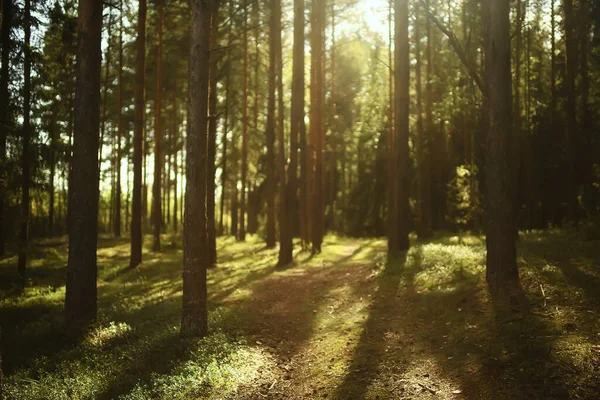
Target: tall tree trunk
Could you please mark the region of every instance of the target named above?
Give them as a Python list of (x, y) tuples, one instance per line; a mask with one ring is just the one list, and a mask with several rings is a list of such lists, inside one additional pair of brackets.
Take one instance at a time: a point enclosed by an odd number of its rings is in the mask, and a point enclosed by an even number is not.
[(326, 153), (330, 156), (326, 161), (329, 167), (329, 173), (325, 184), (328, 198), (325, 206), (329, 206), (329, 212), (327, 216), (327, 223), (323, 230), (335, 230), (335, 212), (336, 190), (336, 169), (337, 165), (336, 160), (337, 139), (336, 134), (337, 105), (336, 88), (336, 34), (335, 7), (335, 0), (331, 0), (331, 51), (330, 49), (331, 58), (330, 62), (331, 68), (331, 90), (330, 95), (332, 112), (331, 117), (330, 131), (328, 144), (330, 145)]
[(192, 0), (192, 17), (189, 89), (189, 126), (186, 147), (187, 151), (184, 238), (183, 302), (181, 330), (182, 336), (206, 336), (208, 329), (207, 297), (206, 276), (210, 260), (208, 248), (206, 205), (207, 181), (207, 119), (209, 87), (209, 76), (211, 52), (211, 17), (215, 0)]
[(23, 91), (24, 95), (23, 110), (23, 122), (22, 131), (23, 133), (21, 167), (22, 165), (22, 184), (21, 213), (20, 242), (18, 256), (18, 270), (22, 285), (25, 286), (26, 280), (27, 250), (29, 239), (30, 197), (30, 182), (31, 178), (30, 163), (31, 122), (30, 124), (31, 112), (31, 48), (30, 44), (31, 34), (31, 0), (25, 0), (24, 15), (24, 82)]
[(388, 75), (388, 108), (388, 145), (387, 158), (388, 156), (387, 170), (388, 174), (387, 179), (387, 195), (388, 217), (388, 247), (389, 255), (392, 255), (393, 244), (396, 240), (397, 228), (396, 186), (396, 162), (395, 125), (394, 118), (395, 108), (394, 99), (395, 95), (394, 82), (394, 53), (392, 48), (394, 37), (393, 30), (394, 26), (393, 22), (394, 0), (389, 0), (388, 17), (388, 37), (389, 41), (388, 54), (388, 60), (389, 66)]
[(243, 91), (242, 95), (243, 99), (242, 122), (242, 141), (241, 164), (241, 182), (240, 205), (240, 211), (238, 237), (239, 240), (244, 241), (246, 234), (246, 200), (247, 178), (248, 162), (247, 158), (248, 132), (248, 45), (248, 1), (244, 2), (243, 49)]
[(238, 219), (239, 211), (238, 190), (237, 186), (238, 182), (238, 171), (239, 163), (238, 159), (239, 155), (236, 143), (237, 136), (234, 133), (232, 136), (232, 143), (235, 147), (235, 154), (234, 158), (235, 164), (232, 172), (233, 178), (233, 188), (231, 196), (231, 205), (230, 209), (231, 217), (231, 222), (230, 233), (234, 238), (238, 238)]
[(569, 220), (577, 225), (578, 223), (578, 211), (577, 184), (575, 163), (576, 163), (575, 145), (578, 132), (576, 113), (576, 86), (577, 52), (578, 52), (576, 38), (575, 27), (576, 21), (574, 13), (573, 0), (563, 0), (564, 24), (566, 55), (565, 63), (566, 65), (566, 79), (565, 83), (566, 91), (566, 133), (565, 137), (566, 143), (567, 169), (567, 207)]
[(133, 154), (133, 183), (132, 206), (131, 239), (131, 251), (129, 268), (134, 268), (140, 264), (142, 260), (142, 247), (143, 243), (142, 228), (142, 217), (143, 211), (142, 194), (144, 140), (145, 108), (145, 79), (146, 57), (146, 23), (147, 5), (146, 0), (139, 0), (136, 46), (135, 88), (134, 123)]
[(409, 250), (409, 206), (408, 202), (410, 191), (409, 166), (409, 106), (410, 102), (409, 95), (410, 84), (409, 80), (410, 70), (409, 60), (408, 19), (408, 0), (395, 0), (395, 26), (396, 30), (395, 43), (395, 131), (396, 138), (394, 167), (397, 171), (394, 181), (389, 184), (395, 186), (394, 205), (395, 211), (391, 212), (388, 223), (392, 225), (390, 229), (391, 233), (388, 246), (389, 256), (396, 257), (403, 251)]
[(217, 262), (215, 215), (215, 176), (216, 170), (215, 166), (216, 158), (216, 138), (218, 121), (217, 110), (217, 103), (218, 97), (217, 90), (218, 60), (215, 53), (218, 41), (219, 11), (220, 0), (213, 0), (213, 5), (211, 27), (211, 41), (212, 55), (210, 67), (209, 121), (208, 136), (208, 148), (207, 171), (208, 175), (207, 196), (207, 222), (208, 238), (209, 266), (215, 266)]
[(272, 248), (276, 246), (275, 209), (276, 179), (275, 162), (275, 144), (276, 122), (276, 69), (277, 65), (276, 46), (276, 36), (282, 33), (277, 31), (276, 16), (274, 12), (276, 0), (272, 0), (271, 4), (270, 29), (269, 60), (268, 89), (268, 105), (266, 131), (267, 162), (266, 181), (267, 211), (266, 234), (266, 244), (267, 248)]
[(7, 200), (6, 178), (7, 168), (5, 168), (6, 158), (6, 145), (8, 132), (12, 127), (9, 111), (10, 98), (9, 85), (10, 53), (12, 45), (11, 36), (13, 17), (13, 0), (3, 0), (2, 22), (1, 25), (2, 29), (1, 36), (2, 37), (0, 83), (0, 122), (1, 126), (0, 133), (0, 167), (0, 199), (0, 256), (5, 255), (5, 236), (6, 225), (4, 221), (5, 207)]
[[(219, 233), (223, 235), (225, 234), (224, 219), (227, 182), (227, 155), (228, 157), (227, 147), (228, 139), (227, 139), (229, 127), (228, 125), (229, 117), (229, 106), (230, 74), (230, 55), (228, 50), (227, 59), (227, 73), (225, 79), (225, 102), (223, 124), (222, 147), (222, 161), (221, 184), (220, 214), (219, 227)], [(231, 43), (228, 39), (228, 48)]]
[(296, 220), (296, 211), (297, 191), (298, 147), (299, 136), (304, 129), (304, 96), (305, 92), (304, 83), (304, 31), (305, 19), (304, 15), (305, 7), (304, 0), (294, 0), (294, 33), (293, 56), (292, 94), (291, 115), (290, 144), (290, 161), (288, 167), (288, 181), (285, 195), (286, 207), (287, 213), (283, 215), (287, 219), (286, 223), (289, 228), (286, 232), (281, 234), (278, 265), (283, 266), (287, 265), (293, 262), (293, 226)]
[(52, 107), (53, 109), (51, 119), (49, 136), (50, 134), (49, 157), (50, 170), (49, 179), (49, 199), (48, 222), (48, 230), (50, 235), (54, 235), (55, 231), (55, 186), (56, 164), (57, 163), (56, 158), (57, 137), (59, 133), (56, 120), (58, 103), (55, 101)]
[(153, 251), (160, 251), (161, 245), (160, 236), (162, 228), (161, 186), (163, 158), (161, 149), (162, 133), (162, 56), (163, 36), (164, 14), (164, 0), (158, 0), (158, 36), (157, 57), (155, 97), (154, 151), (154, 171), (153, 194), (153, 227), (154, 231), (153, 246)]
[(311, 128), (310, 143), (312, 153), (311, 184), (311, 211), (312, 217), (310, 231), (311, 231), (312, 253), (320, 253), (324, 234), (324, 178), (323, 159), (325, 128), (324, 108), (325, 104), (324, 34), (326, 14), (326, 0), (314, 2), (312, 6), (311, 60), (312, 75), (311, 80), (311, 105), (310, 124)]
[(75, 121), (72, 168), (69, 196), (69, 249), (67, 271), (65, 307), (66, 322), (68, 326), (95, 320), (97, 311), (97, 263), (96, 258), (97, 238), (99, 183), (98, 158), (99, 140), (101, 61), (102, 2), (94, 0), (80, 0), (78, 8), (78, 57), (75, 102)]
[(279, 227), (280, 241), (278, 265), (284, 265), (289, 263), (282, 264), (282, 252), (286, 246), (282, 243), (292, 236), (291, 226), (288, 219), (288, 211), (286, 195), (286, 166), (285, 143), (284, 124), (285, 114), (283, 97), (282, 56), (281, 25), (282, 10), (281, 9), (281, 0), (274, 0), (272, 11), (273, 15), (274, 30), (277, 34), (274, 38), (275, 44), (278, 102), (278, 122), (277, 129), (278, 153), (278, 165), (279, 169), (278, 173), (279, 181)]
[[(431, 188), (429, 184), (430, 177), (429, 160), (429, 153), (427, 150), (427, 141), (423, 124), (422, 87), (422, 69), (420, 23), (419, 19), (420, 13), (420, 7), (417, 3), (417, 17), (414, 30), (415, 36), (416, 68), (415, 76), (416, 82), (416, 105), (417, 119), (416, 123), (417, 133), (416, 147), (417, 153), (417, 175), (418, 211), (418, 233), (419, 237), (427, 237), (431, 235)], [(428, 65), (427, 70), (427, 90), (430, 91), (430, 66)], [(427, 96), (427, 119), (431, 116), (429, 99), (430, 95), (428, 91)], [(428, 64), (430, 60), (430, 45), (428, 36), (427, 55)], [(431, 34), (429, 19), (427, 19), (427, 34)], [(428, 119), (427, 124), (432, 123)]]
[(170, 173), (172, 165), (171, 164), (171, 159), (172, 149), (168, 147), (172, 140), (172, 132), (169, 130), (165, 130), (166, 135), (163, 142), (164, 142), (166, 150), (165, 150), (163, 175), (164, 179), (163, 186), (163, 208), (164, 212), (163, 225), (163, 229), (167, 229), (170, 224), (170, 201), (171, 203), (170, 194), (171, 186)]
[(108, 101), (108, 93), (110, 73), (111, 57), (112, 53), (111, 48), (111, 43), (113, 15), (112, 12), (109, 12), (109, 19), (107, 27), (107, 47), (105, 51), (105, 71), (103, 87), (101, 126), (99, 150), (99, 168), (101, 168), (106, 127), (107, 123)]
[(594, 132), (595, 128), (593, 114), (589, 103), (590, 87), (590, 71), (588, 59), (590, 50), (590, 29), (591, 23), (589, 15), (590, 11), (590, 1), (584, 0), (580, 4), (580, 30), (579, 34), (581, 42), (580, 46), (581, 58), (581, 127), (580, 131), (581, 167), (581, 172), (583, 180), (583, 202), (588, 217), (593, 217), (596, 212), (596, 190), (594, 187), (594, 162), (593, 158)]
[(516, 260), (516, 217), (514, 197), (514, 143), (512, 109), (513, 105), (512, 90), (510, 31), (510, 0), (486, 0), (485, 25), (487, 29), (485, 41), (487, 97), (489, 127), (485, 140), (485, 213), (486, 227), (487, 273), (486, 278), (491, 292), (495, 295), (515, 295), (519, 284), (518, 270)]
[[(521, 157), (521, 146), (526, 139), (522, 138), (521, 131), (521, 64), (522, 40), (522, 20), (523, 20), (521, 0), (516, 0), (516, 21), (515, 44), (514, 71), (513, 114), (513, 130), (515, 149), (515, 159), (516, 167), (514, 170), (515, 174), (513, 178), (516, 185), (515, 196), (516, 218), (519, 219), (518, 211), (525, 195), (525, 191), (528, 191), (527, 184), (521, 180), (518, 165), (525, 161)], [(527, 153), (523, 153), (523, 157), (531, 157)]]
[(116, 185), (114, 223), (113, 228), (115, 237), (121, 237), (121, 204), (122, 200), (121, 169), (121, 165), (122, 151), (121, 147), (122, 143), (124, 126), (123, 105), (123, 50), (123, 0), (120, 1), (119, 34), (119, 59), (118, 82), (118, 133), (116, 147)]
[(178, 149), (180, 125), (179, 127), (179, 110), (177, 102), (177, 86), (175, 82), (175, 94), (173, 102), (173, 119), (174, 117), (173, 125), (172, 144), (173, 162), (172, 168), (174, 181), (173, 182), (173, 216), (172, 214), (173, 232), (178, 233), (179, 229), (178, 216), (179, 208), (178, 204), (179, 192), (178, 185), (179, 187), (179, 181), (178, 177), (179, 173), (179, 160), (178, 162), (179, 147)]
[[(253, 101), (253, 127), (255, 136), (259, 137), (264, 133), (259, 130), (259, 114), (261, 111), (259, 108), (259, 99), (262, 94), (260, 84), (264, 80), (260, 75), (260, 68), (261, 64), (259, 61), (261, 58), (260, 49), (261, 25), (260, 6), (261, 2), (254, 1), (252, 11), (252, 21), (254, 33), (254, 54), (255, 58), (254, 62)], [(247, 183), (248, 189), (247, 201), (248, 207), (247, 224), (247, 232), (253, 234), (257, 233), (258, 227), (258, 218), (259, 208), (256, 201), (256, 181), (253, 184)]]

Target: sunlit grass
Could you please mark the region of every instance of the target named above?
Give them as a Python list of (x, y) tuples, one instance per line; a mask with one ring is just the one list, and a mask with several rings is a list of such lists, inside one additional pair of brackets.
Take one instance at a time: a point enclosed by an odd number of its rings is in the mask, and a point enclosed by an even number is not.
[[(184, 340), (179, 337), (182, 287), (182, 250), (174, 247), (155, 253), (148, 250), (151, 237), (146, 238), (143, 264), (128, 270), (129, 243), (125, 240), (101, 236), (98, 254), (99, 276), (99, 318), (82, 340), (72, 340), (63, 331), (64, 276), (66, 269), (66, 243), (35, 249), (26, 290), (19, 294), (12, 285), (16, 276), (14, 256), (0, 260), (0, 276), (8, 278), (1, 283), (0, 316), (4, 325), (5, 398), (10, 399), (124, 398), (139, 399), (233, 398), (263, 382), (267, 388), (283, 385), (280, 364), (292, 358), (296, 374), (289, 379), (306, 398), (322, 396), (345, 398), (344, 394), (361, 392), (360, 398), (419, 398), (435, 390), (438, 398), (456, 398), (451, 395), (480, 386), (481, 393), (494, 393), (493, 380), (508, 381), (507, 392), (519, 385), (542, 387), (548, 376), (559, 376), (562, 391), (572, 397), (584, 397), (595, 389), (593, 382), (600, 364), (599, 308), (600, 248), (598, 241), (581, 240), (575, 232), (530, 232), (520, 235), (518, 261), (529, 310), (509, 320), (496, 320), (485, 287), (485, 241), (480, 235), (446, 235), (430, 241), (411, 240), (412, 246), (405, 259), (387, 263), (385, 239), (353, 239), (327, 235), (321, 254), (312, 256), (296, 246), (294, 266), (277, 268), (277, 249), (266, 249), (260, 237), (250, 235), (244, 244), (230, 237), (218, 239), (219, 263), (208, 275), (210, 335), (202, 340)], [(286, 339), (290, 348), (281, 361), (277, 341)]]

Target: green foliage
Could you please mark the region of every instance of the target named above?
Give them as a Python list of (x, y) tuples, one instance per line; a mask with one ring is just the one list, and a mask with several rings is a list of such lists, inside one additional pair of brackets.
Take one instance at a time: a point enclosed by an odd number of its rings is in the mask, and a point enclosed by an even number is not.
[(473, 193), (477, 186), (477, 182), (475, 177), (477, 174), (477, 166), (474, 171), (470, 171), (470, 166), (461, 165), (456, 167), (456, 171), (453, 179), (449, 182), (447, 187), (448, 207), (449, 209), (447, 218), (452, 225), (464, 228), (470, 226), (474, 218), (482, 214), (481, 206), (477, 192)]

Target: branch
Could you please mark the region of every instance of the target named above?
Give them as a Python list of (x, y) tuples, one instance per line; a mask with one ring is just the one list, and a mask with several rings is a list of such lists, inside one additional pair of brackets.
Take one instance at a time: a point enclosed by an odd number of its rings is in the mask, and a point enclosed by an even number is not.
[(445, 34), (460, 60), (467, 69), (469, 74), (477, 86), (484, 95), (486, 94), (485, 86), (474, 65), (470, 63), (456, 36), (449, 30), (437, 19), (424, 0), (420, 0), (421, 5), (425, 8), (429, 19)]

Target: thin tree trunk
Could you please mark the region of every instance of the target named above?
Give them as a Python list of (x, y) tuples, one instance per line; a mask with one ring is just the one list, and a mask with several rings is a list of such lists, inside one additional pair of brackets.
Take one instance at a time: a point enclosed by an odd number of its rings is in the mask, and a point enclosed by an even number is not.
[[(557, 134), (558, 129), (557, 125), (556, 108), (557, 101), (556, 80), (556, 23), (554, 1), (551, 1), (551, 34), (550, 81), (551, 92), (550, 103), (550, 123), (552, 135), (550, 139), (554, 145), (550, 148), (553, 150), (557, 147), (554, 143), (558, 141)], [(560, 200), (559, 202), (560, 185), (553, 180), (550, 184), (550, 191), (546, 193), (544, 197), (548, 205), (546, 213), (546, 219), (557, 225), (560, 225)], [(551, 168), (549, 172), (556, 172), (556, 168)], [(552, 155), (556, 152), (551, 151)]]
[(131, 251), (129, 268), (134, 268), (140, 264), (142, 260), (142, 247), (143, 243), (142, 228), (143, 206), (142, 192), (144, 140), (145, 108), (145, 80), (146, 54), (146, 23), (147, 5), (146, 0), (139, 0), (136, 48), (135, 86), (134, 125), (133, 154), (133, 184), (132, 207), (131, 238)]
[(393, 245), (396, 241), (397, 231), (397, 226), (396, 185), (396, 146), (394, 114), (395, 110), (394, 67), (394, 54), (392, 48), (394, 36), (393, 35), (393, 22), (394, 0), (389, 0), (388, 19), (389, 57), (389, 77), (388, 88), (389, 92), (388, 127), (388, 161), (387, 192), (388, 214), (388, 247), (389, 255), (392, 254)]
[(109, 14), (109, 19), (107, 27), (107, 47), (105, 53), (105, 71), (103, 89), (103, 97), (101, 129), (100, 137), (99, 162), (99, 169), (101, 166), (102, 162), (105, 134), (107, 122), (108, 100), (108, 92), (110, 72), (111, 56), (112, 55), (111, 48), (111, 43), (113, 16), (112, 11)]
[(178, 204), (179, 202), (179, 181), (178, 177), (179, 173), (179, 158), (178, 160), (179, 149), (178, 145), (179, 141), (179, 133), (180, 129), (179, 122), (179, 111), (177, 101), (177, 86), (175, 83), (175, 93), (173, 105), (174, 112), (173, 114), (174, 122), (172, 140), (173, 164), (173, 174), (174, 178), (173, 185), (173, 226), (173, 231), (178, 234), (179, 228), (178, 216), (179, 208)]
[(311, 142), (313, 167), (311, 171), (312, 175), (311, 183), (312, 199), (311, 211), (312, 216), (311, 227), (312, 253), (320, 253), (324, 234), (324, 182), (323, 157), (325, 129), (324, 109), (325, 105), (324, 46), (324, 32), (326, 13), (326, 0), (313, 3), (312, 8), (311, 63), (312, 74), (311, 91), (311, 114), (310, 118), (311, 130)]
[(101, 49), (102, 2), (94, 0), (80, 0), (78, 11), (78, 56), (76, 89), (74, 143), (73, 149), (72, 170), (69, 194), (69, 250), (67, 270), (65, 309), (66, 325), (70, 326), (91, 321), (96, 318), (97, 306), (97, 263), (96, 258), (99, 185), (98, 160), (100, 111)]
[[(416, 108), (417, 116), (416, 120), (417, 138), (416, 142), (417, 158), (418, 225), (418, 231), (419, 237), (427, 237), (431, 235), (431, 188), (429, 184), (430, 175), (429, 162), (429, 153), (427, 150), (427, 141), (423, 124), (422, 87), (422, 71), (421, 46), (420, 23), (419, 19), (420, 13), (420, 5), (416, 4), (417, 11), (416, 12), (417, 17), (414, 30), (415, 35), (416, 71), (415, 75), (416, 83)], [(427, 90), (430, 91), (430, 66), (428, 65), (427, 69)], [(427, 55), (428, 64), (430, 63), (430, 45), (428, 36)], [(431, 116), (429, 100), (427, 102), (427, 118)], [(431, 34), (429, 19), (427, 19), (427, 34)], [(428, 92), (427, 96), (428, 100), (430, 96)], [(432, 123), (428, 119), (427, 124)]]
[[(2, 46), (0, 78), (0, 123), (3, 127), (0, 130), (0, 165), (5, 165), (6, 159), (6, 145), (8, 132), (12, 128), (9, 111), (10, 97), (9, 84), (10, 54), (12, 45), (11, 36), (13, 17), (13, 0), (3, 0), (2, 23), (1, 22), (2, 31)], [(2, 168), (0, 175), (0, 256), (5, 255), (5, 233), (6, 225), (4, 221), (5, 207), (7, 203), (6, 173), (6, 169)]]
[(273, 17), (273, 32), (277, 32), (274, 38), (275, 43), (276, 67), (278, 99), (278, 118), (277, 131), (279, 171), (278, 170), (279, 184), (279, 227), (280, 241), (278, 265), (286, 265), (281, 263), (282, 259), (282, 252), (285, 246), (283, 243), (292, 233), (288, 218), (288, 211), (286, 197), (286, 166), (285, 143), (284, 125), (285, 113), (283, 97), (282, 57), (281, 24), (282, 13), (281, 6), (281, 0), (274, 0), (272, 9)]
[(575, 26), (576, 22), (574, 13), (573, 0), (563, 0), (564, 22), (564, 26), (566, 54), (565, 62), (566, 68), (566, 79), (565, 83), (566, 91), (566, 102), (565, 106), (566, 116), (566, 133), (565, 137), (566, 143), (567, 169), (567, 201), (568, 217), (571, 222), (578, 224), (578, 208), (577, 189), (576, 170), (575, 166), (576, 160), (575, 147), (576, 139), (578, 132), (576, 112), (576, 84), (577, 54), (578, 50), (575, 35)]
[(295, 213), (297, 197), (298, 141), (299, 137), (304, 129), (304, 96), (305, 92), (304, 85), (304, 30), (305, 20), (304, 13), (305, 7), (304, 0), (294, 0), (294, 32), (293, 63), (291, 119), (290, 142), (290, 161), (288, 167), (288, 179), (285, 197), (287, 213), (283, 215), (287, 219), (286, 223), (289, 228), (286, 232), (281, 234), (278, 265), (283, 266), (288, 265), (293, 262), (293, 231), (292, 227), (296, 220), (296, 213)]
[(31, 0), (25, 0), (24, 15), (24, 82), (23, 91), (24, 95), (23, 110), (23, 122), (22, 131), (23, 133), (21, 167), (22, 165), (22, 185), (21, 212), (20, 243), (18, 255), (18, 270), (22, 286), (25, 286), (29, 236), (30, 200), (30, 184), (31, 176), (30, 167), (31, 122), (30, 124), (31, 112), (31, 49), (30, 45), (31, 33)]
[(56, 119), (58, 103), (54, 102), (53, 109), (51, 118), (50, 131), (49, 162), (50, 166), (49, 185), (49, 199), (48, 222), (49, 235), (54, 235), (55, 231), (55, 185), (56, 163), (56, 145), (58, 131)]
[(216, 158), (216, 138), (218, 122), (217, 109), (217, 103), (218, 97), (217, 90), (218, 60), (215, 53), (218, 41), (219, 11), (219, 0), (212, 0), (214, 6), (212, 11), (211, 32), (211, 41), (212, 55), (210, 67), (209, 119), (208, 136), (208, 148), (207, 171), (208, 175), (207, 194), (207, 223), (208, 237), (209, 267), (216, 266), (217, 260), (215, 217), (215, 176), (216, 170), (215, 166)]
[(123, 74), (122, 72), (124, 67), (123, 62), (123, 0), (120, 0), (120, 19), (119, 32), (119, 59), (118, 82), (118, 131), (116, 151), (116, 184), (114, 224), (113, 228), (115, 237), (121, 237), (121, 202), (122, 198), (121, 177), (121, 144), (123, 137), (124, 123), (123, 110)]
[(241, 182), (240, 205), (240, 215), (239, 219), (238, 240), (245, 241), (246, 231), (246, 200), (247, 178), (248, 162), (247, 158), (248, 132), (248, 45), (248, 2), (246, 1), (244, 5), (243, 42), (243, 91), (242, 95), (243, 99), (242, 120), (242, 141), (241, 164)]
[[(224, 219), (227, 182), (227, 155), (228, 157), (227, 146), (228, 141), (227, 139), (229, 127), (228, 128), (229, 114), (229, 91), (230, 81), (229, 66), (225, 81), (225, 103), (223, 125), (223, 130), (222, 141), (223, 145), (222, 156), (221, 190), (220, 210), (219, 233), (223, 235), (225, 232)], [(230, 55), (228, 51), (227, 60), (228, 65), (230, 65)], [(230, 44), (230, 41), (228, 41), (228, 48)]]
[(329, 154), (329, 160), (326, 160), (329, 165), (329, 174), (327, 192), (329, 209), (328, 222), (326, 226), (327, 231), (335, 229), (335, 212), (336, 186), (335, 182), (336, 178), (336, 144), (337, 140), (336, 133), (337, 103), (336, 90), (336, 41), (335, 4), (335, 0), (331, 0), (331, 61), (331, 90), (330, 94), (332, 114), (330, 128), (329, 150), (327, 154)]
[[(522, 41), (522, 7), (521, 0), (516, 0), (516, 22), (515, 45), (515, 59), (513, 103), (513, 120), (514, 128), (513, 132), (515, 147), (515, 162), (517, 167), (514, 170), (515, 174), (513, 178), (516, 184), (515, 197), (515, 205), (517, 211), (528, 189), (526, 183), (521, 181), (519, 172), (520, 168), (518, 168), (519, 164), (523, 162), (520, 152), (522, 143), (524, 139), (521, 134), (521, 96), (520, 92), (521, 86), (521, 63)], [(523, 157), (530, 157), (528, 153), (523, 153)], [(519, 218), (518, 213), (515, 217)]]
[(270, 27), (269, 62), (268, 87), (268, 105), (266, 131), (267, 162), (266, 181), (267, 211), (266, 234), (266, 244), (267, 248), (272, 248), (276, 246), (275, 207), (276, 181), (275, 160), (276, 108), (276, 69), (277, 65), (276, 46), (276, 38), (281, 32), (277, 31), (276, 16), (273, 11), (277, 0), (272, 0), (271, 6)]
[(408, 250), (409, 246), (408, 236), (409, 232), (409, 208), (408, 201), (410, 192), (409, 167), (409, 106), (410, 102), (409, 95), (410, 86), (409, 82), (410, 68), (409, 62), (408, 19), (408, 0), (396, 0), (395, 7), (395, 26), (396, 30), (395, 43), (395, 129), (396, 140), (395, 147), (396, 154), (393, 166), (397, 169), (396, 179), (391, 184), (395, 186), (394, 205), (396, 210), (391, 213), (392, 218), (387, 222), (393, 225), (390, 229), (392, 233), (388, 239), (389, 243), (389, 257), (397, 257), (400, 252)]
[(206, 205), (207, 179), (207, 119), (209, 87), (209, 76), (211, 52), (211, 17), (215, 0), (192, 0), (192, 16), (189, 94), (189, 122), (188, 137), (186, 142), (187, 152), (184, 234), (183, 304), (181, 330), (182, 336), (206, 336), (208, 329), (207, 295), (206, 276), (210, 260), (208, 248)]
[(591, 25), (589, 15), (590, 6), (589, 1), (585, 0), (581, 2), (581, 21), (580, 28), (581, 32), (579, 33), (581, 42), (580, 46), (581, 58), (581, 130), (581, 157), (583, 185), (583, 202), (588, 217), (592, 217), (596, 212), (596, 200), (594, 184), (594, 133), (595, 129), (594, 122), (593, 113), (591, 109), (589, 100), (590, 92), (590, 71), (588, 59), (590, 48), (590, 27)]
[(157, 53), (155, 109), (154, 144), (154, 171), (153, 194), (153, 227), (154, 231), (153, 246), (153, 251), (160, 251), (161, 247), (161, 243), (160, 236), (162, 228), (161, 186), (163, 158), (161, 149), (162, 133), (162, 56), (163, 36), (164, 14), (164, 0), (159, 0), (157, 5), (158, 9), (158, 40)]

